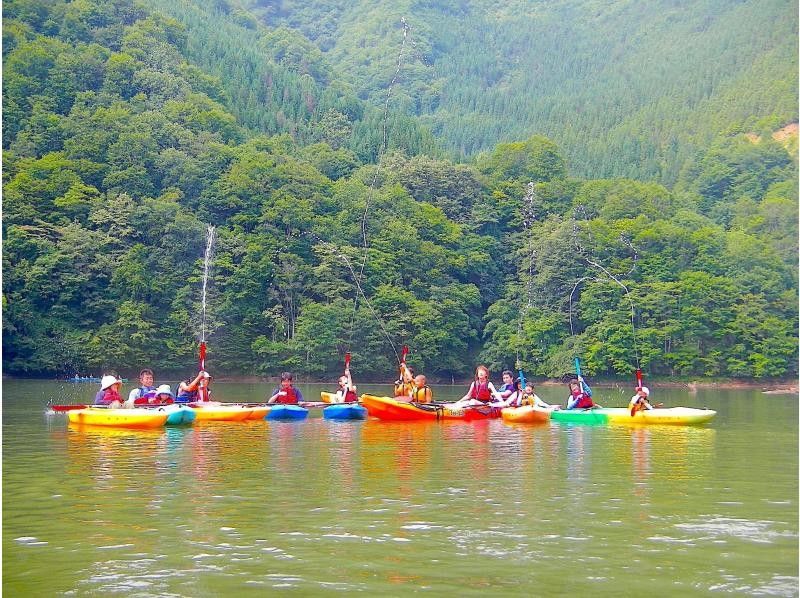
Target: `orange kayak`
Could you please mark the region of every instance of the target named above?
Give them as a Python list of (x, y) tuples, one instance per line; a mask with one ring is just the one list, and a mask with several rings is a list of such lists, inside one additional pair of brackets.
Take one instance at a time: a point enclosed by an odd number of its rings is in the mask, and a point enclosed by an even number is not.
[(365, 394), (361, 396), (362, 405), (366, 408), (370, 416), (389, 421), (452, 420), (474, 421), (474, 420), (500, 417), (501, 409), (497, 407), (484, 406), (460, 408), (452, 408), (446, 403), (423, 404), (400, 401), (389, 397), (382, 397)]
[(549, 423), (551, 410), (536, 407), (529, 405), (520, 407), (511, 407), (502, 409), (502, 418), (505, 422), (514, 423)]

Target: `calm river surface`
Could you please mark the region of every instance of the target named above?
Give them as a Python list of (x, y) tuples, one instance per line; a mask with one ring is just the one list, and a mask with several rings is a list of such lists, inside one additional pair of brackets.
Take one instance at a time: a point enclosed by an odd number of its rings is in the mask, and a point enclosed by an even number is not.
[[(653, 384), (654, 398), (671, 406), (708, 406), (719, 413), (705, 428), (570, 425), (510, 426), (497, 420), (463, 423), (328, 422), (317, 412), (304, 422), (207, 423), (151, 432), (75, 428), (61, 415), (44, 415), (45, 403), (90, 400), (97, 385), (33, 381), (4, 381), (2, 389), (3, 589), (7, 596), (89, 595), (186, 596), (260, 595), (269, 592), (315, 595), (357, 591), (366, 594), (640, 596), (746, 594), (796, 597), (798, 590), (798, 396), (764, 395), (757, 391), (661, 391)], [(275, 385), (217, 383), (216, 398), (229, 401), (260, 401)], [(623, 406), (630, 391), (595, 390), (605, 406)], [(543, 386), (538, 393), (546, 400), (562, 402), (563, 388)], [(437, 399), (457, 398), (465, 388), (436, 388)], [(307, 399), (315, 399), (322, 386), (300, 385)], [(362, 385), (359, 391), (385, 393), (389, 387)]]

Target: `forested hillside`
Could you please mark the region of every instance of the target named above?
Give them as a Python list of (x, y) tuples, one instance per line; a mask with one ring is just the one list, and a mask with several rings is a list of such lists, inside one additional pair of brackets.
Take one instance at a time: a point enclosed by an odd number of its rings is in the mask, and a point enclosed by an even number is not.
[(471, 156), (500, 142), (526, 138), (536, 133), (547, 135), (562, 147), (573, 175), (585, 177), (624, 176), (674, 185), (682, 168), (723, 130), (770, 131), (797, 120), (797, 3), (789, 0), (704, 0), (700, 1), (568, 0), (533, 2), (526, 0), (461, 0), (457, 2), (304, 0), (240, 0), (262, 24), (285, 27), (304, 36), (336, 71), (361, 97), (380, 102), (398, 56), (390, 51), (403, 17), (411, 31), (403, 78), (402, 104), (409, 113), (420, 116), (456, 157)]
[[(350, 3), (326, 3), (335, 9), (316, 20), (329, 40), (319, 47), (286, 28), (269, 28), (258, 21), (267, 14), (303, 31), (322, 5), (310, 4), (302, 20), (287, 1), (261, 14), (222, 1), (208, 8), (167, 2), (18, 0), (4, 3), (3, 86), (3, 370), (8, 374), (48, 375), (113, 369), (131, 373), (147, 365), (183, 373), (196, 365), (202, 261), (208, 223), (218, 230), (209, 290), (209, 366), (218, 374), (274, 374), (288, 368), (313, 377), (337, 373), (348, 349), (359, 379), (388, 379), (394, 370), (397, 349), (407, 343), (412, 364), (433, 379), (467, 376), (479, 359), (496, 368), (520, 363), (531, 375), (560, 376), (578, 353), (590, 374), (623, 375), (640, 365), (651, 375), (767, 377), (797, 375), (797, 134), (777, 107), (771, 117), (736, 103), (740, 126), (723, 128), (695, 151), (677, 139), (676, 151), (692, 158), (668, 164), (676, 172), (674, 187), (632, 178), (582, 179), (564, 148), (537, 129), (490, 147), (467, 165), (447, 158), (437, 149), (429, 125), (443, 144), (450, 143), (433, 117), (417, 119), (408, 106), (427, 85), (410, 56), (427, 53), (416, 28), (404, 39), (394, 12), (372, 13), (385, 44), (368, 44), (382, 70), (367, 94), (331, 28), (370, 21), (365, 13), (354, 19)], [(471, 6), (463, 2), (451, 9), (456, 16)], [(443, 12), (439, 3), (426, 3), (426, 10)]]

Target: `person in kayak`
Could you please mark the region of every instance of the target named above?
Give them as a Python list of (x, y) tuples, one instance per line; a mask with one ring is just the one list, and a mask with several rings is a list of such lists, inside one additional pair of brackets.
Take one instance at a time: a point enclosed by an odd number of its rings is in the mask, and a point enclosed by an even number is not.
[[(197, 402), (200, 398), (200, 391), (201, 383), (206, 384), (205, 388), (210, 384), (211, 376), (208, 372), (201, 370), (194, 379), (181, 381), (177, 386), (176, 402), (181, 403)], [(207, 393), (210, 399), (210, 388)]]
[(338, 383), (338, 388), (332, 401), (334, 403), (350, 403), (357, 402), (358, 398), (356, 392), (356, 387), (353, 383), (349, 367), (344, 369), (344, 375), (340, 376)]
[(432, 395), (432, 391), (427, 384), (426, 376), (421, 374), (414, 377), (411, 393), (411, 401), (417, 403), (431, 403), (433, 400)]
[(394, 397), (399, 400), (411, 401), (414, 382), (414, 372), (412, 368), (401, 362), (400, 367), (400, 376), (394, 383)]
[(101, 386), (100, 391), (96, 394), (94, 404), (106, 406), (110, 408), (119, 408), (122, 404), (122, 399), (120, 393), (122, 382), (114, 375), (104, 375), (101, 380)]
[(570, 395), (567, 402), (567, 409), (587, 409), (598, 406), (592, 401), (592, 392), (590, 388), (585, 382), (581, 376), (576, 379), (574, 379), (569, 382)]
[(504, 370), (502, 373), (502, 377), (503, 383), (500, 388), (499, 391), (500, 396), (508, 403), (508, 400), (516, 390), (516, 382), (513, 373), (509, 370)]
[(171, 404), (175, 402), (175, 396), (172, 392), (170, 386), (166, 384), (159, 386), (156, 390), (156, 394), (154, 400), (153, 399), (154, 404), (162, 405), (166, 405)]
[(560, 409), (560, 405), (551, 405), (543, 401), (535, 392), (534, 384), (528, 383), (523, 390), (523, 395), (520, 404), (523, 405), (529, 405), (543, 409)]
[(141, 370), (139, 377), (139, 387), (132, 389), (128, 396), (127, 404), (134, 405), (147, 403), (149, 399), (154, 398), (156, 389), (154, 385), (154, 374), (152, 369), (146, 368)]
[(636, 393), (630, 400), (629, 405), (630, 413), (632, 417), (639, 411), (655, 409), (649, 401), (650, 392), (648, 387), (642, 386), (636, 388)]
[(276, 388), (267, 402), (271, 404), (277, 403), (282, 404), (296, 404), (304, 401), (301, 391), (297, 388), (293, 387), (293, 374), (290, 372), (283, 372), (281, 375), (280, 387)]
[(492, 404), (493, 400), (502, 405), (503, 400), (499, 393), (489, 379), (489, 369), (482, 365), (480, 365), (476, 368), (475, 379), (471, 384), (466, 394), (458, 401), (452, 404), (452, 408), (460, 408), (468, 406)]

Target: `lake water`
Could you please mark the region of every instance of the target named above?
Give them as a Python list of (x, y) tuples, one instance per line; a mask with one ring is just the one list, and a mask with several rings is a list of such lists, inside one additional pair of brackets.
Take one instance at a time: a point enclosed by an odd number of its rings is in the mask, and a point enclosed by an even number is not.
[[(44, 415), (45, 403), (89, 401), (98, 385), (32, 381), (3, 381), (3, 591), (9, 596), (61, 595), (214, 596), (290, 592), (299, 595), (337, 594), (347, 590), (375, 594), (644, 596), (736, 594), (794, 596), (798, 594), (798, 396), (744, 391), (655, 391), (655, 399), (671, 406), (706, 406), (719, 412), (708, 426), (639, 428), (575, 425), (509, 426), (498, 420), (461, 423), (328, 422), (317, 412), (304, 422), (208, 423), (149, 432), (70, 427), (64, 415)], [(230, 401), (260, 401), (276, 385), (216, 383), (216, 398)], [(623, 406), (631, 390), (595, 390), (605, 406)], [(538, 393), (546, 400), (563, 402), (563, 387), (542, 387)], [(436, 388), (438, 399), (457, 398), (465, 388)], [(315, 399), (322, 386), (300, 385), (307, 399)], [(360, 391), (384, 394), (389, 387), (363, 385)]]

